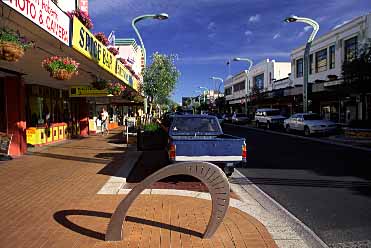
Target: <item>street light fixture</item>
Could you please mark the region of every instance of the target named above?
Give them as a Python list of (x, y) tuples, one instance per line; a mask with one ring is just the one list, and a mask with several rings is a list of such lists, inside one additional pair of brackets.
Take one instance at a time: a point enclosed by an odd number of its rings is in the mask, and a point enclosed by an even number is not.
[[(209, 89), (205, 87), (200, 86), (199, 88), (201, 89), (205, 89), (206, 91), (206, 92), (210, 93)], [(206, 97), (205, 92), (205, 91), (203, 92), (204, 98), (204, 103), (206, 103), (205, 95)]]
[(248, 76), (250, 71), (253, 65), (253, 61), (251, 59), (247, 58), (241, 58), (237, 57), (232, 60), (236, 62), (242, 61), (247, 62), (249, 63), (249, 67), (248, 70), (245, 70), (246, 77), (245, 82), (245, 87), (246, 91), (245, 96), (245, 113), (247, 116), (247, 98), (248, 94), (247, 93), (251, 90), (249, 89)]
[(210, 79), (215, 80), (219, 80), (220, 82), (219, 86), (218, 87), (218, 96), (219, 94), (221, 85), (225, 82), (224, 81), (222, 78), (218, 77), (216, 77), (212, 76), (211, 78), (210, 76)]
[(311, 19), (302, 17), (294, 16), (289, 16), (291, 17), (287, 17), (284, 21), (289, 23), (296, 22), (300, 22), (305, 23), (309, 25), (313, 28), (313, 30), (306, 44), (304, 55), (304, 66), (303, 85), (303, 111), (304, 113), (308, 112), (308, 84), (309, 64), (309, 57), (311, 44), (315, 37), (319, 29), (319, 24), (315, 21)]
[(142, 15), (137, 17), (132, 20), (132, 26), (137, 35), (142, 47), (143, 51), (144, 61), (145, 66), (146, 64), (146, 50), (141, 36), (136, 26), (135, 25), (136, 23), (145, 19), (149, 19), (164, 20), (169, 19), (169, 15), (165, 13), (161, 13), (159, 14), (150, 14)]
[[(146, 66), (146, 50), (141, 36), (136, 26), (134, 25), (138, 22), (145, 19), (152, 19), (161, 20), (165, 20), (169, 18), (168, 14), (164, 13), (159, 13), (161, 14), (150, 14), (142, 15), (137, 17), (132, 20), (132, 26), (136, 34), (137, 35), (141, 45), (143, 53), (144, 65), (145, 68)], [(146, 96), (144, 103), (144, 110), (147, 115), (147, 98)]]

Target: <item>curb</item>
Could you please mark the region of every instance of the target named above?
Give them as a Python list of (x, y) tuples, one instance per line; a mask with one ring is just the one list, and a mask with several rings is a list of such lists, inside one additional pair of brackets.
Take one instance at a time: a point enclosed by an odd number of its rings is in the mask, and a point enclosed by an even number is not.
[(326, 140), (321, 139), (312, 137), (306, 137), (293, 134), (289, 134), (287, 133), (269, 130), (256, 128), (247, 126), (241, 126), (227, 123), (223, 125), (234, 126), (235, 126), (247, 129), (268, 133), (280, 135), (287, 136), (295, 138), (317, 142), (327, 144), (340, 146), (350, 148), (364, 151), (371, 152), (371, 148), (368, 148), (351, 145), (342, 143), (336, 141)]
[[(286, 221), (293, 229), (310, 247), (315, 248), (329, 248), (329, 246), (321, 239), (307, 226), (291, 213), (262, 190), (257, 186), (253, 183), (237, 169), (235, 169), (235, 173), (239, 175), (243, 180), (246, 180), (247, 184), (240, 184), (239, 186), (241, 187), (249, 194), (265, 209), (270, 212), (275, 213)], [(240, 196), (242, 199), (244, 197)]]

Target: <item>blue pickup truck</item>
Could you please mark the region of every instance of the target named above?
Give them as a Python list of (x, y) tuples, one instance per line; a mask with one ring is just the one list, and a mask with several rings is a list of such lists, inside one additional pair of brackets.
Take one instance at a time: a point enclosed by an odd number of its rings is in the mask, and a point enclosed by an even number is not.
[(236, 165), (246, 163), (246, 146), (245, 139), (243, 138), (233, 136), (224, 134), (218, 120), (215, 116), (201, 115), (177, 115), (173, 117), (169, 130), (169, 137), (168, 154), (171, 162), (198, 161), (210, 162), (219, 166), (225, 173), (228, 177), (232, 174)]

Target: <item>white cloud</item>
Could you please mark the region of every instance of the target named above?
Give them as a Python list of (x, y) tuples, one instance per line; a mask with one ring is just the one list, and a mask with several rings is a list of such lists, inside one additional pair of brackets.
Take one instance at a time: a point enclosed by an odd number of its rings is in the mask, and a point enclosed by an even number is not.
[(273, 37), (274, 40), (280, 38), (280, 33), (276, 33)]
[(310, 26), (305, 26), (304, 29), (305, 32), (307, 32), (313, 28)]
[(257, 14), (253, 16), (250, 16), (249, 21), (250, 22), (252, 23), (259, 22), (261, 18), (261, 15), (259, 14)]
[(336, 29), (350, 22), (352, 20), (347, 20), (345, 21), (344, 21), (340, 24), (339, 24), (332, 28), (332, 30)]
[(249, 36), (253, 34), (253, 32), (249, 30), (246, 30), (244, 34), (246, 35), (244, 36)]
[[(224, 63), (230, 58), (239, 57), (243, 57), (247, 55), (245, 54), (215, 54), (217, 55), (210, 56), (192, 57), (194, 56), (188, 57), (180, 57), (179, 60), (180, 63), (191, 64), (200, 64), (219, 63)], [(268, 58), (285, 57), (289, 58), (290, 54), (290, 52), (280, 51), (272, 51), (260, 52), (256, 51), (258, 52), (251, 52), (248, 54), (250, 57), (254, 57), (257, 59)]]
[(208, 25), (208, 30), (215, 30), (216, 26), (215, 22), (210, 22)]
[(216, 33), (212, 33), (207, 36), (212, 39), (213, 38), (216, 36)]

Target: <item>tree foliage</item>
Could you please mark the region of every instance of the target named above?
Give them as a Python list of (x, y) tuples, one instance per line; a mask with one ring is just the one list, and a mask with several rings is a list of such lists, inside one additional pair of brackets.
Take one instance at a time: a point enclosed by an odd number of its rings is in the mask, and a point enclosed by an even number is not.
[(162, 104), (168, 103), (169, 98), (174, 89), (179, 78), (180, 74), (175, 65), (176, 55), (169, 55), (161, 54), (156, 52), (152, 56), (152, 64), (145, 69), (143, 75), (143, 88), (144, 92), (149, 98), (151, 103)]
[(367, 43), (362, 46), (358, 49), (358, 55), (352, 60), (345, 62), (342, 67), (342, 72), (344, 79), (345, 84), (346, 84), (352, 88), (355, 88), (363, 91), (371, 89), (371, 43)]

